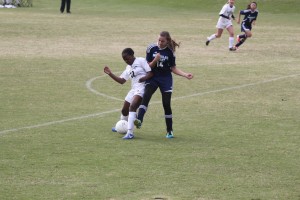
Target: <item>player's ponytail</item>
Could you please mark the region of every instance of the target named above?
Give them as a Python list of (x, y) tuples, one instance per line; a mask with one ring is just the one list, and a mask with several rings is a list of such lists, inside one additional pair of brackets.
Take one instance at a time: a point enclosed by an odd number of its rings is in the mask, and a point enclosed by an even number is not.
[(167, 44), (168, 48), (169, 48), (173, 51), (175, 52), (177, 46), (178, 48), (180, 45), (180, 43), (175, 42), (171, 37), (169, 32), (167, 31), (162, 31), (160, 34), (160, 36), (166, 38), (167, 42)]

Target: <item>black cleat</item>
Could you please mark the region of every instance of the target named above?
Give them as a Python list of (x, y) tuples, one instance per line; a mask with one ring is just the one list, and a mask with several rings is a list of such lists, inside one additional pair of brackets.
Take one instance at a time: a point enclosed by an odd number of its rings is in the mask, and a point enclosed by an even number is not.
[(205, 44), (207, 45), (205, 46), (208, 46), (210, 42), (208, 39)]

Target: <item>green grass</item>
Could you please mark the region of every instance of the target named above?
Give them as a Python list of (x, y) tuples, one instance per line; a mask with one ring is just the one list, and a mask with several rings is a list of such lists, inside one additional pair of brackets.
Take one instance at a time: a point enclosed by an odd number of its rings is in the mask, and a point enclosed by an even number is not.
[[(72, 15), (59, 14), (59, 1), (35, 0), (33, 8), (1, 9), (0, 39), (0, 88), (0, 199), (120, 199), (217, 200), (300, 200), (300, 161), (299, 156), (300, 110), (299, 17), (296, 0), (258, 1), (260, 13), (257, 24), (253, 29), (254, 34), (237, 53), (227, 52), (228, 34), (226, 33), (207, 48), (204, 44), (207, 36), (214, 33), (219, 11), (225, 1), (176, 1), (157, 1), (117, 0), (103, 1), (89, 0), (72, 2)], [(119, 118), (122, 101), (113, 100), (93, 93), (86, 87), (86, 82), (98, 76), (91, 84), (94, 90), (123, 100), (131, 84), (119, 85), (103, 74), (103, 66), (108, 65), (116, 72), (121, 72), (125, 66), (120, 53), (125, 47), (132, 47), (138, 56), (144, 56), (147, 45), (155, 41), (160, 30), (168, 30), (181, 45), (176, 54), (178, 67), (195, 75), (194, 79), (189, 81), (174, 75), (175, 82), (172, 106), (173, 110), (175, 138), (171, 140), (164, 139), (165, 127), (159, 91), (153, 98), (142, 129), (136, 131), (136, 139), (124, 142), (121, 135), (110, 132), (111, 128)], [(237, 10), (244, 8), (249, 1), (237, 1)], [(239, 26), (234, 24), (235, 34), (239, 33)]]

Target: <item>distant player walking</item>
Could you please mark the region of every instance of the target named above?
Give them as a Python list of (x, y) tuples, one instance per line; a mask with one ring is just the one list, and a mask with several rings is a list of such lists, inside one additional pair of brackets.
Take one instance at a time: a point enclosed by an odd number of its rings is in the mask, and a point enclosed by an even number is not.
[(221, 10), (219, 14), (220, 17), (216, 26), (217, 28), (217, 33), (210, 35), (212, 36), (207, 37), (206, 46), (208, 46), (211, 41), (217, 38), (220, 38), (222, 34), (224, 29), (228, 29), (227, 30), (229, 34), (229, 50), (231, 51), (235, 51), (236, 49), (234, 46), (234, 32), (232, 23), (231, 19), (235, 19), (234, 15), (233, 15), (235, 8), (234, 4), (234, 0), (228, 0), (227, 4), (224, 5)]
[(253, 3), (249, 4), (246, 10), (241, 10), (239, 13), (238, 19), (237, 22), (239, 25), (240, 21), (241, 15), (244, 15), (244, 18), (241, 24), (241, 32), (244, 32), (244, 34), (241, 34), (237, 36), (237, 44), (235, 45), (236, 47), (237, 48), (243, 44), (246, 40), (248, 38), (252, 37), (252, 31), (251, 33), (252, 27), (252, 25), (255, 25), (256, 20), (258, 16), (257, 3), (255, 2), (251, 2)]
[(128, 93), (125, 99), (122, 110), (121, 119), (128, 120), (128, 130), (126, 134), (122, 139), (130, 139), (134, 138), (133, 130), (134, 126), (134, 121), (136, 118), (136, 111), (140, 104), (144, 94), (145, 84), (145, 80), (146, 80), (153, 76), (151, 69), (147, 62), (145, 58), (137, 57), (137, 59), (134, 55), (134, 51), (130, 48), (125, 48), (122, 53), (122, 57), (127, 65), (125, 71), (119, 76), (114, 75), (108, 66), (104, 66), (104, 72), (109, 75), (112, 79), (121, 84), (123, 84), (129, 79), (131, 79), (131, 89)]
[(173, 82), (172, 73), (184, 77), (188, 79), (192, 79), (194, 75), (185, 72), (176, 67), (175, 49), (180, 46), (171, 38), (170, 33), (166, 31), (162, 31), (159, 35), (157, 43), (149, 45), (146, 52), (146, 58), (154, 74), (152, 78), (146, 81), (145, 92), (141, 105), (140, 104), (137, 120), (134, 122), (138, 129), (142, 124), (144, 116), (148, 108), (149, 103), (152, 96), (156, 91), (159, 87), (161, 94), (162, 98), (162, 102), (164, 110), (166, 127), (167, 131), (166, 138), (173, 138), (173, 127), (171, 103), (171, 99), (173, 88)]

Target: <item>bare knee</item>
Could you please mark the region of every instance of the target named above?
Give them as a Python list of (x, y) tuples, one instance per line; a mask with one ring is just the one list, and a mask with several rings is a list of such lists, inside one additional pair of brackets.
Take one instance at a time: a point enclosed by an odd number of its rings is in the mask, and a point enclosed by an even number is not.
[(215, 34), (216, 38), (220, 38), (221, 36), (221, 34)]

